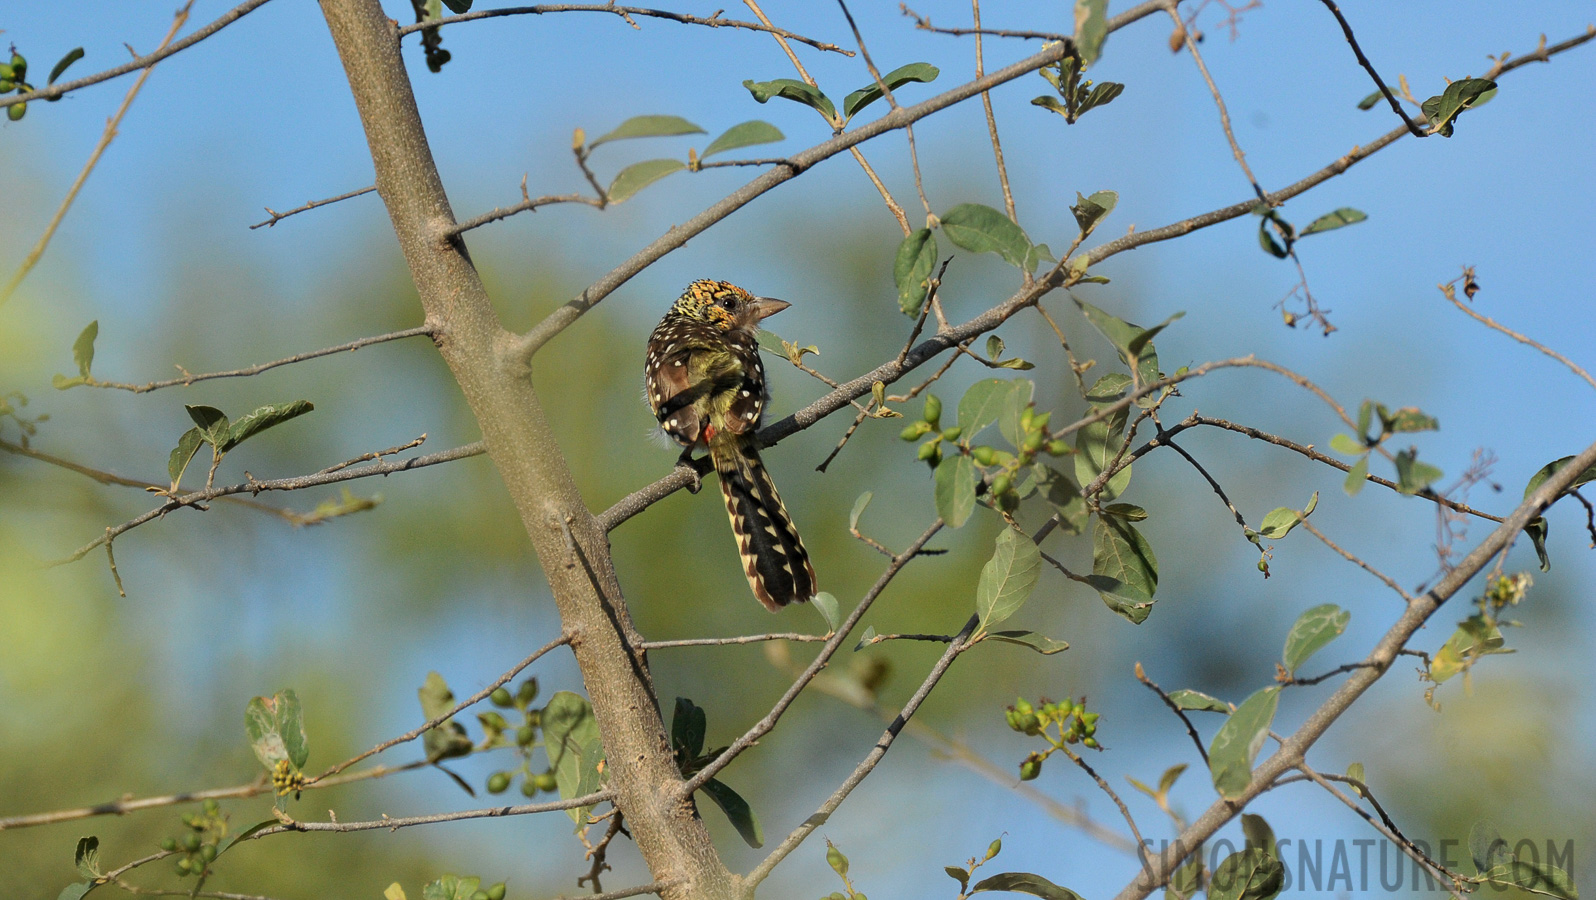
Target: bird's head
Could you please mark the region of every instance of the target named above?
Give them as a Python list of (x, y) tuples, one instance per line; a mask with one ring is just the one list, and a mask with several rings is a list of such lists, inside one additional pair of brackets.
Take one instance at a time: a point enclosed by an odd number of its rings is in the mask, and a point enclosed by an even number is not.
[(683, 316), (708, 323), (725, 332), (738, 329), (750, 332), (758, 329), (760, 321), (787, 308), (790, 304), (779, 299), (752, 296), (748, 291), (724, 281), (700, 280), (692, 283), (677, 300), (673, 306), (673, 311)]

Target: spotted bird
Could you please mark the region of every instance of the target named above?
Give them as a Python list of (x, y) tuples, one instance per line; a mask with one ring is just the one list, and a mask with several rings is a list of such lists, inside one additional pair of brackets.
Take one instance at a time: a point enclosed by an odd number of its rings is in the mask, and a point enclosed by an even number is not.
[(648, 339), (645, 367), (646, 398), (663, 431), (688, 451), (705, 446), (713, 461), (748, 580), (757, 599), (773, 613), (789, 603), (807, 601), (815, 594), (815, 574), (801, 540), (759, 456), (755, 437), (769, 394), (755, 336), (761, 321), (791, 305), (781, 300), (753, 296), (744, 289), (723, 281), (702, 280), (693, 282), (675, 302)]

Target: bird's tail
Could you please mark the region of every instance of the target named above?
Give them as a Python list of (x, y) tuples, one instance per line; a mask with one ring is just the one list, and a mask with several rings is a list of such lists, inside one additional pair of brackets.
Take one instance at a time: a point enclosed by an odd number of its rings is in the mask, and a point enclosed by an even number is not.
[(789, 603), (808, 601), (816, 592), (815, 574), (797, 530), (786, 510), (751, 440), (740, 437), (730, 440), (712, 440), (710, 450), (748, 581), (757, 599), (773, 613)]

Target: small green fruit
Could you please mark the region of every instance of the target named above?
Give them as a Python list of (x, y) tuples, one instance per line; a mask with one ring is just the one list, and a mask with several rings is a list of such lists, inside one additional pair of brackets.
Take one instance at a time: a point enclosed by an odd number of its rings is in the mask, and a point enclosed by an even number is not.
[(491, 774), (487, 782), (487, 789), (489, 793), (494, 794), (502, 793), (509, 788), (511, 781), (511, 775), (507, 772), (498, 772)]
[(922, 461), (930, 461), (936, 458), (940, 457), (940, 448), (937, 442), (933, 441), (921, 444), (917, 454), (917, 458)]
[(484, 890), (477, 890), (470, 895), (470, 900), (489, 900), (487, 892)]
[(940, 433), (944, 440), (951, 441), (956, 441), (962, 433), (962, 428), (958, 426), (951, 426)]
[(181, 840), (181, 845), (184, 850), (190, 852), (197, 852), (201, 844), (201, 840), (198, 834), (191, 832), (183, 836)]
[(490, 694), (490, 701), (496, 706), (503, 708), (511, 707), (514, 703), (514, 699), (511, 693), (505, 687), (499, 687)]
[(504, 900), (506, 893), (506, 886), (505, 882), (499, 882), (487, 888), (486, 893), (488, 900)]
[(904, 428), (900, 433), (900, 439), (906, 441), (911, 442), (917, 440), (931, 430), (931, 424), (924, 421), (918, 421), (912, 423)]
[(19, 121), (25, 116), (27, 103), (18, 103), (7, 107), (7, 114), (10, 121)]
[(971, 454), (976, 463), (983, 466), (989, 466), (993, 464), (995, 457), (995, 451), (993, 447), (982, 445), (972, 449)]
[(538, 697), (539, 687), (536, 677), (528, 679), (521, 684), (518, 690), (517, 697), (523, 704), (529, 704)]
[(932, 394), (927, 394), (924, 407), (923, 416), (924, 421), (933, 426), (938, 426), (942, 409), (942, 403), (936, 395)]
[(520, 727), (516, 733), (516, 738), (517, 744), (524, 747), (532, 744), (536, 739), (536, 729), (531, 724)]
[(175, 852), (177, 848), (177, 843), (175, 839), (171, 838), (161, 840), (160, 847), (167, 852)]
[(558, 788), (558, 783), (555, 775), (551, 772), (546, 772), (535, 776), (534, 780), (539, 790), (546, 792), (555, 792)]

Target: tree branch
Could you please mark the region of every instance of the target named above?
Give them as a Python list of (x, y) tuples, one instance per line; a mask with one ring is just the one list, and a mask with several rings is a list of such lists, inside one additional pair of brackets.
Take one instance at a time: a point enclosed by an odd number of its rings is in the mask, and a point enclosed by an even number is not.
[(286, 218), (309, 210), (373, 192), (377, 189), (374, 185), (348, 192), (333, 197), (312, 201), (283, 213), (279, 213), (266, 206), (265, 211), (270, 215), (270, 219), (249, 226), (252, 231), (263, 227), (273, 227), (279, 221)]
[(398, 34), (402, 37), (417, 31), (474, 20), (517, 15), (536, 15), (566, 12), (592, 12), (613, 14), (637, 27), (628, 17), (640, 16), (714, 28), (724, 27), (770, 33), (776, 36), (797, 41), (823, 51), (834, 52), (850, 57), (855, 54), (834, 44), (824, 42), (766, 24), (720, 18), (719, 13), (709, 17), (696, 16), (672, 11), (639, 7), (617, 6), (612, 3), (597, 4), (547, 4), (476, 11), (454, 16), (447, 16), (401, 27)]
[(207, 25), (159, 50), (145, 56), (137, 56), (130, 62), (86, 77), (56, 84), (29, 93), (15, 94), (0, 98), (0, 108), (36, 100), (48, 100), (60, 97), (67, 93), (149, 67), (207, 38), (263, 5), (270, 0), (246, 0)]

